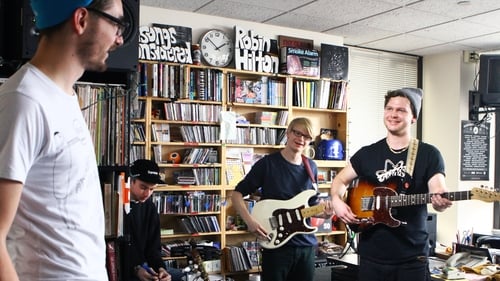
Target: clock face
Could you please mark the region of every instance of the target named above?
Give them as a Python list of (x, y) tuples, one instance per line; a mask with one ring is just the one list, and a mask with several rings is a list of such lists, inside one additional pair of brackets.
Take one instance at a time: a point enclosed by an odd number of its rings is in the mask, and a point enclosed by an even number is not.
[(205, 33), (201, 39), (200, 44), (200, 48), (202, 57), (204, 61), (208, 64), (212, 66), (220, 67), (224, 67), (228, 65), (232, 61), (234, 53), (234, 44), (231, 38), (224, 32), (220, 30), (210, 30)]

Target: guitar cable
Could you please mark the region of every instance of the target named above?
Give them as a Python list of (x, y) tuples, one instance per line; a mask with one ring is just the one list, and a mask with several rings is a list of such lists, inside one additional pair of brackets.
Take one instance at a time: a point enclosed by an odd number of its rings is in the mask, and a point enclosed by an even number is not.
[(348, 225), (346, 223), (347, 235), (347, 240), (344, 246), (344, 250), (342, 252), (339, 256), (339, 259), (343, 258), (349, 251), (349, 249), (351, 249), (355, 252), (353, 253), (357, 253), (356, 243), (355, 240), (356, 236), (356, 232), (352, 231)]

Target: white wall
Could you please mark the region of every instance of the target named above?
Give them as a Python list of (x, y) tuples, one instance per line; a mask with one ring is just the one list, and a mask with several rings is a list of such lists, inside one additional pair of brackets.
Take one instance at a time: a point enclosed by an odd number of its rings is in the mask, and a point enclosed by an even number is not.
[[(468, 91), (474, 89), (473, 84), (477, 65), (463, 62), (462, 52), (456, 52), (423, 57), (423, 87), (424, 91), (422, 120), (423, 132), (423, 141), (433, 144), (441, 151), (446, 164), (446, 182), (450, 191), (456, 191), (469, 190), (473, 187), (484, 185), (491, 186), (493, 179), (493, 160), (494, 153), (491, 153), (490, 174), (491, 182), (465, 181), (460, 181), (461, 120), (468, 120)], [(453, 207), (437, 215), (438, 230), (437, 241), (449, 245), (454, 242), (457, 229), (461, 231), (473, 228), (476, 233), (490, 234), (493, 223), (493, 204), (474, 200), (469, 201), (455, 201)], [(495, 130), (493, 124), (489, 134), (494, 135)], [(494, 145), (492, 137), (491, 148)]]

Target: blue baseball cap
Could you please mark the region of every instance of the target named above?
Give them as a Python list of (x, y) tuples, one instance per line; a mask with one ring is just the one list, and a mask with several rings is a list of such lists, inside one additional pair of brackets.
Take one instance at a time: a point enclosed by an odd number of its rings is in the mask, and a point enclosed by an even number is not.
[(82, 7), (86, 7), (94, 0), (31, 0), (31, 6), (35, 16), (35, 22), (36, 28), (40, 30), (54, 26), (68, 19), (74, 11), (78, 8)]

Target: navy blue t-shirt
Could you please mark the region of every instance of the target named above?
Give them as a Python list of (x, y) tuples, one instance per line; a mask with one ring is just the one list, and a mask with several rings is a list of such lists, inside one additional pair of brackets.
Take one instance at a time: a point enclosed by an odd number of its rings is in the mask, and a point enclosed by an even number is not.
[[(257, 189), (261, 188), (262, 195), (261, 200), (266, 199), (287, 200), (292, 198), (301, 192), (308, 189), (314, 189), (312, 182), (307, 172), (306, 168), (303, 164), (297, 165), (291, 163), (284, 159), (280, 152), (267, 155), (255, 163), (250, 171), (243, 180), (238, 183), (234, 190), (240, 192), (244, 196), (254, 193)], [(314, 246), (318, 243), (314, 234), (297, 234), (288, 241), (286, 245), (293, 246)], [(316, 181), (317, 173), (317, 166), (312, 160), (308, 159), (311, 169)], [(313, 196), (309, 201), (310, 206), (317, 204), (318, 196)]]

